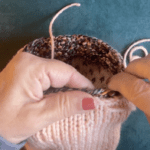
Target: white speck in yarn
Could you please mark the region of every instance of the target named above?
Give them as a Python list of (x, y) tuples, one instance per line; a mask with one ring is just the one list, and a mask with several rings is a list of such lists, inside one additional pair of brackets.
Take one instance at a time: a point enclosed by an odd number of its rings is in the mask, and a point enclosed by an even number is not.
[(132, 44), (126, 51), (124, 55), (123, 63), (125, 68), (127, 67), (127, 62), (126, 64), (127, 58), (127, 56), (130, 51), (129, 63), (130, 62), (138, 58), (142, 58), (139, 56), (133, 56), (133, 52), (134, 52), (140, 49), (144, 52), (145, 56), (149, 55), (148, 54), (148, 52), (146, 48), (142, 46), (136, 46), (136, 45), (147, 42), (150, 42), (150, 39), (144, 39), (140, 40)]
[(71, 4), (65, 7), (58, 12), (53, 18), (50, 23), (49, 29), (49, 33), (51, 38), (51, 59), (54, 59), (54, 41), (53, 37), (52, 28), (54, 22), (59, 15), (64, 11), (69, 8), (74, 6), (78, 6), (78, 7), (82, 4), (78, 3), (74, 3), (72, 4)]

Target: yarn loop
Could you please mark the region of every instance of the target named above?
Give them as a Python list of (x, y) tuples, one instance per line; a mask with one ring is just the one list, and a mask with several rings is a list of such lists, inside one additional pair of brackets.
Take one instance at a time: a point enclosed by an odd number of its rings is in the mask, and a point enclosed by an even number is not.
[(136, 46), (136, 45), (147, 42), (150, 42), (150, 39), (143, 39), (141, 40), (140, 40), (132, 44), (126, 51), (124, 55), (123, 63), (125, 68), (127, 67), (127, 62), (126, 64), (128, 52), (129, 54), (129, 62), (133, 61), (133, 60), (141, 58), (141, 57), (137, 55), (133, 55), (134, 52), (138, 50), (142, 50), (144, 53), (146, 57), (148, 54), (148, 50), (143, 46)]

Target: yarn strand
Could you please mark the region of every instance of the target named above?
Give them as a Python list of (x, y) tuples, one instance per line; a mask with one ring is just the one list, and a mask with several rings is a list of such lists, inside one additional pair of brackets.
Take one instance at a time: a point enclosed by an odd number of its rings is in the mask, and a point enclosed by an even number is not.
[(49, 29), (49, 33), (51, 38), (51, 59), (54, 59), (54, 39), (52, 31), (52, 27), (54, 22), (59, 15), (64, 11), (69, 8), (74, 6), (78, 6), (78, 7), (82, 4), (78, 3), (74, 3), (72, 4), (71, 4), (65, 7), (58, 12), (53, 18), (50, 23)]
[(132, 44), (126, 51), (124, 55), (123, 63), (125, 68), (127, 67), (127, 62), (126, 64), (128, 52), (129, 54), (129, 62), (130, 62), (136, 59), (141, 58), (140, 56), (133, 56), (133, 53), (138, 50), (141, 49), (144, 53), (146, 57), (148, 54), (148, 53), (147, 49), (143, 46), (136, 46), (136, 45), (147, 42), (150, 42), (150, 39), (143, 39), (141, 40), (140, 40)]

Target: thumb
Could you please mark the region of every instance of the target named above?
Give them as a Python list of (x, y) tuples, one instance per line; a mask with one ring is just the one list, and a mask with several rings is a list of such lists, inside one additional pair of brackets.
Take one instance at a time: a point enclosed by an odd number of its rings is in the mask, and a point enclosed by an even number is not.
[[(52, 123), (60, 120), (71, 116), (77, 114), (85, 113), (86, 111), (91, 110), (95, 108), (95, 104), (96, 98), (92, 97), (91, 95), (84, 92), (78, 91), (67, 91), (69, 92), (65, 92), (53, 93), (49, 95), (46, 95), (46, 96), (43, 100), (39, 102), (42, 114), (40, 115), (42, 120), (43, 120), (43, 124), (45, 122), (43, 125), (43, 127), (48, 125)], [(46, 121), (49, 120), (49, 122)]]
[(98, 98), (94, 98), (90, 95), (84, 92), (78, 91), (69, 91), (65, 92), (54, 93), (47, 95), (40, 101), (36, 102), (32, 102), (25, 104), (17, 115), (15, 115), (15, 119), (12, 119), (8, 122), (11, 122), (11, 129), (9, 125), (5, 126), (3, 131), (1, 130), (2, 134), (5, 135), (5, 138), (8, 139), (14, 143), (17, 143), (33, 135), (37, 132), (50, 125), (53, 123), (71, 116), (75, 114), (79, 114), (84, 113), (87, 111), (95, 108), (94, 104), (95, 102), (94, 101)]

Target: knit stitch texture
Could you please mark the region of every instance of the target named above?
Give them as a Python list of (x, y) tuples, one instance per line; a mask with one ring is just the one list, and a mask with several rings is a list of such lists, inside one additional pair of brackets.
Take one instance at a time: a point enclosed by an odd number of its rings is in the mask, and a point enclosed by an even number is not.
[[(117, 148), (120, 138), (120, 133), (121, 125), (127, 118), (131, 112), (137, 108), (129, 101), (127, 101), (123, 96), (119, 95), (107, 98), (103, 97), (97, 97), (96, 108), (87, 113), (83, 114), (78, 114), (52, 124), (38, 132), (33, 136), (29, 138), (25, 148), (28, 150), (92, 150), (114, 150)], [(123, 64), (121, 55), (101, 40), (98, 39), (80, 35), (75, 35), (71, 36), (60, 36), (55, 38), (55, 58), (65, 62), (75, 67), (78, 71), (84, 75), (92, 81), (96, 88), (107, 88), (107, 82), (108, 78), (119, 72), (123, 70)], [(24, 51), (29, 52), (35, 55), (46, 58), (50, 58), (50, 51), (51, 47), (49, 39), (37, 39), (24, 47)], [(73, 49), (75, 51), (70, 51)]]

